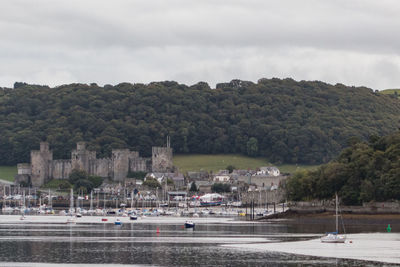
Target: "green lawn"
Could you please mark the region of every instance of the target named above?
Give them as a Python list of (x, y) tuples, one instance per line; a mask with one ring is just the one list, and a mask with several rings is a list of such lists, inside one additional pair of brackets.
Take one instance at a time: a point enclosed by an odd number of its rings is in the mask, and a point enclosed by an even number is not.
[(0, 179), (14, 182), (14, 177), (17, 173), (17, 167), (15, 166), (0, 166)]
[(264, 166), (277, 166), (282, 173), (292, 173), (297, 170), (304, 169), (314, 169), (319, 165), (292, 165), (286, 164), (280, 165), (276, 165), (269, 163), (267, 159), (263, 158), (256, 158), (248, 157), (241, 155), (204, 155), (195, 154), (191, 155), (174, 155), (174, 165), (178, 167), (180, 171), (184, 173), (188, 171), (211, 171), (215, 172), (219, 170), (225, 169), (229, 165), (233, 165), (237, 169), (255, 169)]
[[(69, 184), (67, 180), (62, 180), (54, 179), (45, 184), (41, 186), (41, 189), (59, 189), (60, 185), (63, 184), (67, 183)], [(70, 189), (66, 189), (64, 190), (69, 192)]]

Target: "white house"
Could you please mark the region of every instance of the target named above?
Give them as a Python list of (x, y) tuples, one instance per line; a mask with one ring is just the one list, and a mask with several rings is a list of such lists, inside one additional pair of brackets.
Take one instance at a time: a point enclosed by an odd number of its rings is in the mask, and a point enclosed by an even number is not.
[(228, 175), (215, 175), (213, 179), (214, 182), (225, 183), (230, 181), (230, 176)]
[(279, 176), (280, 174), (280, 172), (278, 168), (276, 167), (260, 167), (260, 169), (261, 170), (257, 171), (257, 175), (276, 176)]

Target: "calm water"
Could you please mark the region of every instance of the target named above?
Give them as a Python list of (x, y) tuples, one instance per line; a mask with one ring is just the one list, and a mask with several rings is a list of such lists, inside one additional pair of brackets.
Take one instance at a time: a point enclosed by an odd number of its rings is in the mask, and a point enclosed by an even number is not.
[[(118, 226), (111, 224), (78, 224), (73, 226), (58, 224), (0, 224), (0, 265), (5, 262), (12, 266), (11, 262), (38, 263), (83, 263), (102, 264), (106, 263), (123, 264), (170, 266), (382, 266), (382, 264), (370, 262), (329, 258), (321, 258), (269, 252), (250, 252), (221, 246), (222, 244), (237, 243), (254, 243), (291, 241), (315, 238), (322, 232), (331, 230), (331, 224), (324, 222), (290, 222), (230, 224), (215, 223), (207, 224), (197, 224), (195, 230), (183, 229), (182, 224), (170, 223), (157, 223), (157, 217), (150, 223), (128, 223)], [(350, 225), (349, 232), (378, 231), (382, 225)], [(186, 220), (182, 217), (182, 223)]]

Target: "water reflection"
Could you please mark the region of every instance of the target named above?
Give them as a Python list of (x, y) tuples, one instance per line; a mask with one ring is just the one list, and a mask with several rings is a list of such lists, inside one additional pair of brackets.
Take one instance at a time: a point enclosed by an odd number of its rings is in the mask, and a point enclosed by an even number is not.
[(119, 226), (111, 224), (62, 225), (56, 224), (20, 224), (16, 225), (0, 224), (0, 262), (14, 262), (87, 263), (103, 264), (108, 263), (131, 264), (144, 264), (166, 266), (297, 266), (301, 265), (314, 266), (352, 266), (356, 265), (371, 266), (375, 264), (360, 261), (322, 258), (270, 252), (252, 252), (218, 246), (227, 243), (246, 243), (279, 242), (289, 240), (301, 240), (313, 238), (330, 227), (329, 224), (312, 224), (301, 222), (284, 222), (256, 224), (252, 223), (240, 224), (225, 224), (213, 223), (196, 225), (196, 230), (183, 229), (181, 224), (159, 224), (155, 223), (130, 223)]

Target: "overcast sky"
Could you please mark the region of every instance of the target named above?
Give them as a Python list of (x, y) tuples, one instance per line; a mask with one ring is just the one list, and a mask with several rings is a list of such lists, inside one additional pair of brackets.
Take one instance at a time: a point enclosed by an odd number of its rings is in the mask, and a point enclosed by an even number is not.
[(291, 1), (279, 0), (231, 0), (227, 1), (209, 0), (161, 0), (157, 1), (145, 0), (136, 1), (124, 0), (63, 0), (5, 0), (0, 2), (0, 86), (10, 87), (17, 81), (54, 86), (74, 82), (88, 83), (95, 82), (99, 85), (172, 80), (189, 85), (202, 81), (208, 82), (212, 88), (217, 83), (238, 79), (256, 81), (260, 78), (283, 78), (290, 77), (297, 80), (319, 80), (334, 84), (343, 83), (347, 85), (366, 86), (376, 89), (400, 88), (400, 1), (338, 0), (295, 0)]

